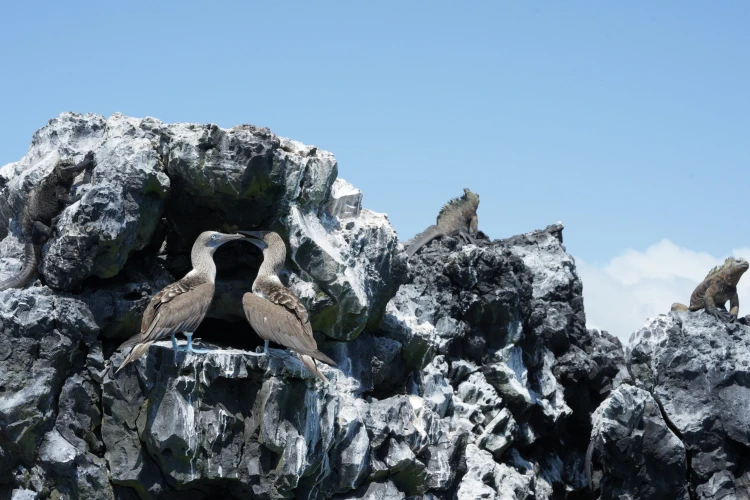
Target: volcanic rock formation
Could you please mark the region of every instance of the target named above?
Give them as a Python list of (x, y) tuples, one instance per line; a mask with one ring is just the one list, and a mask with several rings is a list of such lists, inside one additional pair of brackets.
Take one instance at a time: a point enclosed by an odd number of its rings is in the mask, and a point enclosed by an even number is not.
[[(562, 242), (562, 225), (495, 242), (480, 233), (474, 245), (448, 237), (432, 241), (408, 262), (387, 217), (362, 208), (362, 193), (341, 179), (333, 155), (248, 125), (225, 130), (214, 125), (164, 124), (157, 120), (64, 113), (36, 133), (26, 157), (0, 169), (0, 279), (17, 269), (22, 252), (18, 222), (28, 189), (44, 172), (45, 158), (57, 150), (68, 154), (93, 150), (98, 162), (91, 179), (80, 179), (74, 188), (84, 195), (62, 213), (58, 235), (43, 248), (40, 279), (26, 289), (0, 292), (0, 498), (78, 499), (359, 498), (493, 499), (590, 498), (584, 470), (592, 413), (626, 375), (621, 344), (607, 333), (585, 329), (581, 282)], [(261, 253), (244, 243), (228, 243), (216, 252), (217, 288), (213, 306), (195, 336), (217, 350), (205, 355), (173, 351), (169, 342), (155, 343), (148, 354), (115, 376), (114, 372), (126, 354), (114, 348), (138, 329), (141, 313), (151, 295), (189, 270), (189, 249), (199, 232), (268, 229), (282, 234), (289, 251), (282, 279), (309, 309), (318, 345), (338, 366), (319, 365), (331, 384), (321, 384), (295, 359), (276, 349), (260, 359), (242, 353), (261, 344), (242, 317), (241, 296), (251, 288)]]
[(601, 498), (661, 499), (666, 498), (702, 499), (727, 498), (750, 499), (750, 343), (750, 317), (741, 318), (735, 323), (726, 324), (703, 311), (691, 312), (674, 312), (651, 319), (632, 336), (627, 358), (627, 368), (632, 376), (631, 385), (623, 385), (616, 389), (594, 414), (594, 439), (593, 482)]

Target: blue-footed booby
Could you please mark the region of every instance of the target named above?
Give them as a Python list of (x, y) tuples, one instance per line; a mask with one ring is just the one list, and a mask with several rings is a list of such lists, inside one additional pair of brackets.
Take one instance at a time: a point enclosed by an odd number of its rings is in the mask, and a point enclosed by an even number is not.
[[(200, 234), (194, 243), (191, 253), (192, 270), (181, 279), (167, 286), (153, 297), (143, 313), (141, 331), (119, 347), (132, 347), (132, 351), (118, 368), (118, 372), (128, 364), (142, 356), (154, 342), (171, 335), (173, 348), (196, 353), (204, 353), (208, 351), (192, 349), (192, 335), (205, 316), (213, 298), (215, 286), (216, 267), (212, 256), (218, 247), (229, 241), (245, 239), (242, 234), (227, 234), (211, 231), (207, 231)], [(175, 339), (175, 333), (185, 333), (188, 343), (186, 348), (179, 348)]]
[(277, 233), (269, 231), (256, 231), (250, 232), (240, 231), (251, 238), (246, 239), (262, 249), (264, 258), (252, 287), (252, 292), (243, 295), (243, 308), (247, 319), (254, 331), (265, 341), (264, 352), (252, 355), (267, 355), (269, 340), (294, 350), (299, 359), (308, 369), (325, 382), (329, 381), (317, 368), (314, 359), (333, 365), (337, 365), (332, 359), (318, 350), (313, 334), (307, 310), (297, 296), (290, 290), (282, 285), (278, 275), (284, 264), (286, 256), (286, 248), (284, 242)]

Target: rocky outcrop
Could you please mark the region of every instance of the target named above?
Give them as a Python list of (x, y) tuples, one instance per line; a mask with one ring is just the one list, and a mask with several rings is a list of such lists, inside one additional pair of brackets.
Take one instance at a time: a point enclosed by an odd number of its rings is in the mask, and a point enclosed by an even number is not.
[(750, 405), (750, 326), (746, 317), (733, 324), (721, 323), (703, 311), (693, 312), (674, 312), (649, 320), (644, 327), (633, 335), (628, 355), (628, 367), (636, 387), (623, 386), (614, 392), (596, 413), (593, 437), (595, 445), (594, 468), (601, 476), (599, 487), (601, 498), (679, 498), (702, 499), (725, 498), (750, 498), (750, 438), (748, 434), (750, 419), (747, 409)]
[[(592, 475), (593, 488), (604, 492), (601, 498), (624, 498), (643, 499), (672, 498), (689, 499), (686, 484), (686, 448), (664, 419), (658, 404), (648, 391), (625, 384), (616, 389), (596, 411), (593, 417), (594, 430), (593, 449), (596, 453), (592, 458), (597, 464), (596, 473)], [(615, 457), (629, 457), (624, 460), (616, 460)]]
[(583, 467), (591, 414), (625, 371), (621, 343), (604, 332), (586, 330), (581, 293), (582, 287), (573, 262), (562, 245), (562, 225), (556, 224), (543, 230), (495, 242), (480, 239), (478, 245), (458, 247), (456, 240), (446, 239), (430, 244), (410, 261), (412, 281), (400, 288), (379, 331), (402, 342), (407, 366), (424, 367), (415, 377), (418, 393), (430, 403), (434, 410), (450, 419), (454, 427), (467, 431), (466, 469), (457, 489), (458, 498), (560, 498), (586, 489)]
[[(266, 129), (245, 125), (223, 130), (215, 125), (165, 124), (152, 118), (136, 119), (117, 114), (107, 119), (97, 115), (64, 113), (34, 134), (28, 154), (19, 162), (2, 167), (0, 173), (7, 181), (0, 191), (0, 237), (10, 230), (14, 236), (6, 245), (6, 256), (18, 258), (22, 252), (18, 223), (28, 189), (52, 166), (47, 160), (55, 152), (76, 158), (91, 149), (97, 161), (91, 179), (80, 179), (75, 191), (82, 198), (64, 211), (59, 224), (59, 237), (52, 239), (44, 254), (41, 273), (45, 284), (55, 290), (76, 292), (90, 288), (100, 324), (122, 319), (111, 310), (140, 310), (142, 299), (158, 290), (160, 270), (141, 265), (125, 267), (139, 252), (162, 257), (162, 268), (177, 276), (189, 270), (189, 250), (196, 236), (205, 229), (276, 229), (288, 239), (294, 266), (294, 288), (307, 299), (316, 329), (333, 337), (352, 339), (369, 324), (377, 324), (405, 269), (404, 257), (397, 250), (397, 235), (384, 216), (360, 208), (361, 193), (337, 179), (337, 164), (330, 153), (276, 136)], [(225, 272), (244, 277), (244, 284), (252, 283), (253, 264), (218, 258)], [(95, 281), (116, 278), (130, 285), (123, 295), (112, 294), (111, 284)], [(12, 260), (0, 269), (0, 278), (14, 270), (18, 264)], [(136, 271), (151, 277), (151, 282), (122, 276)], [(122, 333), (110, 331), (106, 324), (104, 336)], [(233, 311), (220, 311), (221, 320)], [(234, 319), (243, 317), (239, 305)], [(85, 287), (87, 279), (98, 286)], [(342, 210), (350, 205), (356, 206), (348, 212)]]
[[(72, 157), (92, 149), (98, 161), (91, 180), (81, 178), (75, 188), (83, 197), (64, 211), (58, 236), (45, 245), (40, 279), (28, 289), (0, 291), (0, 498), (210, 499), (215, 498), (395, 499), (561, 498), (586, 496), (584, 461), (593, 410), (626, 375), (620, 343), (605, 332), (586, 330), (580, 282), (573, 261), (562, 245), (562, 225), (495, 242), (480, 235), (476, 244), (462, 245), (453, 237), (432, 241), (407, 263), (386, 216), (362, 208), (362, 192), (338, 178), (334, 156), (249, 125), (224, 130), (213, 125), (165, 124), (153, 119), (63, 114), (37, 133), (25, 159), (0, 169), (2, 230), (0, 274), (11, 272), (20, 249), (16, 222), (28, 185), (46, 169), (44, 160), (55, 148)], [(338, 367), (320, 366), (331, 384), (322, 384), (285, 351), (273, 349), (267, 358), (246, 355), (260, 343), (242, 317), (239, 297), (249, 289), (261, 259), (258, 251), (238, 241), (217, 251), (217, 295), (207, 318), (195, 334), (215, 350), (205, 356), (173, 351), (169, 342), (156, 343), (145, 357), (114, 375), (125, 354), (114, 348), (136, 330), (149, 296), (187, 270), (189, 245), (200, 230), (258, 229), (278, 230), (290, 248), (282, 279), (308, 307), (320, 349), (337, 361)]]

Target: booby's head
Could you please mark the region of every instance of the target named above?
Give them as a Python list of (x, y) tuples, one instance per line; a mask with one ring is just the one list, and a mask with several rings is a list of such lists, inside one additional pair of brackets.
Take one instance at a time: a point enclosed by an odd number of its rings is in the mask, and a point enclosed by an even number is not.
[(286, 254), (286, 247), (284, 241), (276, 232), (270, 231), (239, 231), (239, 233), (246, 236), (246, 240), (261, 248), (263, 252), (264, 260), (261, 269), (276, 275), (281, 271), (285, 262)]
[(213, 255), (217, 248), (223, 244), (231, 241), (243, 239), (243, 235), (231, 234), (227, 234), (214, 231), (205, 231), (198, 236), (193, 245), (191, 252), (191, 262), (193, 267), (193, 271), (208, 277), (211, 282), (215, 281), (216, 268), (213, 259)]
[(236, 234), (229, 234), (212, 231), (205, 231), (198, 236), (193, 246), (193, 254), (197, 250), (202, 253), (207, 250), (211, 256), (219, 246), (230, 241), (240, 240), (244, 238), (242, 235)]

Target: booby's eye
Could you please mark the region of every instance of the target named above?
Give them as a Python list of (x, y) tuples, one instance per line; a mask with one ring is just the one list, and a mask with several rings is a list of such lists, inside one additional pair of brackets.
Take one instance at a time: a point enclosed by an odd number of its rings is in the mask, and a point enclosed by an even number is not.
[(218, 239), (218, 234), (213, 234), (211, 237), (212, 240), (214, 240)]

